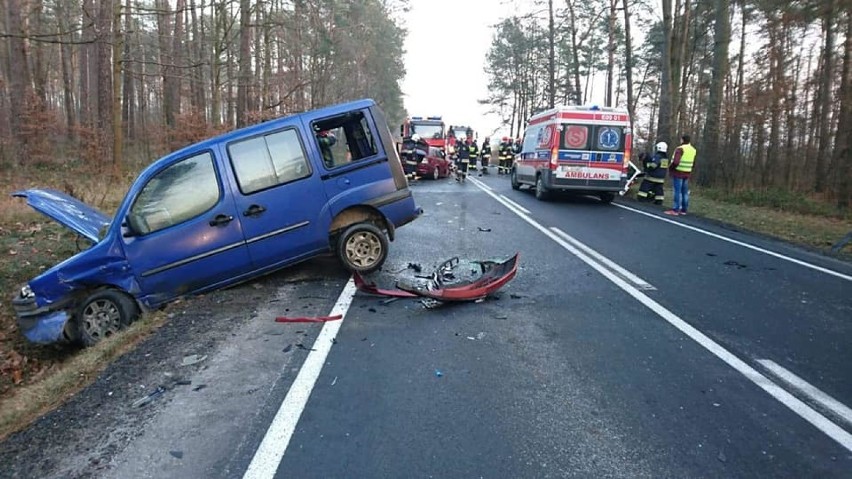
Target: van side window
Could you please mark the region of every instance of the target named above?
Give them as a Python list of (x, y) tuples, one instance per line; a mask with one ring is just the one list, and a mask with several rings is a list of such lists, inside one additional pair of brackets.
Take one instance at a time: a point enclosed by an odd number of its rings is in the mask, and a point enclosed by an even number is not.
[(586, 125), (567, 124), (563, 126), (562, 133), (562, 149), (579, 150), (589, 150), (590, 127)]
[(128, 217), (131, 228), (137, 233), (144, 235), (175, 225), (196, 217), (209, 210), (218, 203), (220, 196), (220, 188), (212, 157), (209, 151), (178, 162), (161, 171), (148, 181), (135, 200)]
[(313, 122), (313, 127), (319, 149), (323, 157), (324, 164), (329, 168), (333, 168), (372, 157), (378, 154), (376, 142), (376, 136), (372, 130), (363, 111), (358, 111)]
[(240, 190), (244, 194), (250, 194), (265, 189), (307, 177), (311, 172), (298, 133), (294, 128), (229, 144), (228, 150), (234, 171)]

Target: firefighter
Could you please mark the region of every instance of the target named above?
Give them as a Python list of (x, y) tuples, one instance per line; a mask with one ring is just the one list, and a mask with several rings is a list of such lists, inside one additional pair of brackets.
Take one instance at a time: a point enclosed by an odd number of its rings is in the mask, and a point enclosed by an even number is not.
[(468, 143), (467, 147), (469, 152), (470, 166), (473, 170), (476, 170), (477, 161), (479, 157), (479, 148), (475, 140), (475, 139), (468, 138)]
[(503, 175), (501, 174), (507, 173), (506, 166), (507, 166), (509, 150), (508, 145), (509, 138), (504, 136), (501, 141), (498, 147), (498, 157), (499, 161), (498, 166), (498, 175)]
[(636, 198), (642, 202), (648, 202), (652, 201), (657, 205), (662, 205), (664, 198), (664, 184), (669, 163), (667, 155), (667, 143), (663, 142), (658, 142), (655, 147), (655, 154), (645, 157), (643, 163), (643, 167), (645, 174)]
[(512, 166), (514, 161), (514, 157), (516, 149), (515, 140), (512, 138), (508, 138), (506, 157), (506, 163), (504, 173), (508, 175), (511, 171)]
[(481, 161), (481, 166), (482, 170), (479, 174), (480, 177), (484, 174), (488, 175), (488, 167), (490, 163), (491, 152), (490, 139), (488, 136), (483, 141), (480, 153)]
[(470, 151), (469, 146), (470, 140), (468, 139), (457, 148), (458, 156), (456, 181), (464, 182), (466, 178), (470, 159)]

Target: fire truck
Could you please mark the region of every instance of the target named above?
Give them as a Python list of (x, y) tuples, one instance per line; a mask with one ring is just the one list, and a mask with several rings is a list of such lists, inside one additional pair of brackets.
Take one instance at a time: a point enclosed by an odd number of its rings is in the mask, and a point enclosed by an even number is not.
[(400, 134), (403, 139), (409, 138), (416, 134), (431, 147), (436, 147), (444, 150), (446, 146), (445, 125), (440, 116), (432, 116), (424, 118), (419, 116), (415, 116), (406, 119), (400, 127)]

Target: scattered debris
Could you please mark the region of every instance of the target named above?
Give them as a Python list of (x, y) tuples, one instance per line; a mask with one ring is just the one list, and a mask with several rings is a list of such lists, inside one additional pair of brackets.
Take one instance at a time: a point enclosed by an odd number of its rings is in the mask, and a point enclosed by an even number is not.
[(485, 338), (486, 334), (485, 332), (480, 332), (476, 335), (476, 339), (481, 340), (482, 340)]
[(725, 463), (726, 461), (726, 457), (723, 451), (720, 451), (717, 456), (717, 458), (720, 462)]
[(334, 386), (336, 383), (338, 378), (336, 375), (331, 384), (331, 386)]
[(738, 268), (738, 269), (742, 269), (747, 268), (747, 265), (739, 263), (736, 261), (730, 260), (723, 263), (723, 264), (727, 266), (734, 266)]
[(511, 293), (510, 296), (511, 299), (521, 299), (525, 297), (525, 296), (519, 294), (513, 293)]
[(184, 385), (184, 386), (193, 384), (192, 383), (191, 380), (187, 379), (177, 379), (174, 383), (174, 385)]
[(288, 344), (282, 351), (282, 352), (287, 353), (291, 351), (292, 349), (292, 344)]
[(361, 275), (355, 272), (354, 277), (354, 281), (357, 289), (365, 293), (382, 296), (406, 298), (412, 298), (417, 296), (417, 295), (407, 292), (399, 290), (389, 290), (379, 289), (374, 283), (367, 283)]
[(182, 459), (183, 457), (183, 452), (179, 450), (174, 450), (169, 452), (170, 455), (178, 459)]
[(494, 318), (500, 320), (504, 320), (508, 319), (508, 315), (507, 315), (503, 313), (499, 313), (494, 315)]
[(483, 232), (491, 232), (492, 230), (493, 229), (489, 228), (478, 227), (478, 231)]
[(717, 255), (714, 253), (708, 253), (710, 252), (706, 253), (706, 256), (712, 257), (716, 257)]
[(398, 288), (421, 297), (429, 298), (439, 301), (473, 301), (484, 298), (493, 293), (511, 280), (517, 274), (519, 252), (513, 256), (503, 261), (474, 261), (480, 268), (480, 277), (470, 282), (456, 282), (452, 270), (460, 264), (459, 258), (455, 257), (445, 262), (440, 266), (426, 285), (412, 285), (398, 282)]
[(132, 403), (132, 407), (136, 408), (144, 406), (148, 404), (156, 399), (163, 394), (167, 390), (162, 386), (158, 386), (156, 390), (145, 396), (137, 400)]
[(298, 349), (310, 351), (315, 351), (315, 349), (311, 348), (307, 348), (306, 346), (301, 343), (297, 343), (296, 346)]
[(362, 341), (367, 341), (368, 339), (369, 338), (365, 337), (360, 340)]
[(466, 340), (467, 339), (473, 341), (474, 341), (477, 339), (471, 336), (467, 336)]
[(199, 391), (206, 388), (208, 386), (205, 384), (200, 384), (198, 385), (191, 390), (195, 391)]
[(393, 297), (388, 299), (380, 301), (380, 304), (385, 305), (387, 305), (399, 300), (401, 298), (397, 297)]
[(408, 263), (407, 268), (412, 270), (416, 272), (417, 273), (421, 273), (422, 271), (422, 266), (418, 264), (414, 263)]
[(436, 369), (435, 372), (435, 376), (438, 377), (442, 377), (443, 375), (443, 374), (440, 370)]
[(369, 306), (368, 311), (372, 313), (376, 313), (378, 311), (374, 308)]
[(183, 366), (188, 366), (193, 365), (199, 363), (203, 361), (207, 358), (207, 355), (202, 355), (195, 354), (189, 355), (184, 357), (181, 364)]
[(338, 315), (328, 316), (306, 317), (288, 317), (284, 316), (276, 317), (275, 322), (284, 323), (312, 323), (333, 321), (342, 319), (344, 317), (339, 314)]

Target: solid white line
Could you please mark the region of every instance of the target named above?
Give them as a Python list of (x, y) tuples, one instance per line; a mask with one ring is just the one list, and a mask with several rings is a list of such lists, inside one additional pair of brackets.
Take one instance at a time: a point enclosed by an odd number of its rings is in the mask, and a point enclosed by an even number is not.
[(616, 203), (611, 203), (620, 208), (644, 215), (658, 220), (666, 222), (709, 236), (778, 258), (809, 268), (850, 281), (852, 281), (852, 275), (845, 274), (800, 260), (743, 242), (714, 233), (686, 224), (643, 211), (627, 206)]
[(852, 425), (852, 410), (840, 402), (771, 360), (764, 359), (756, 361), (766, 368), (779, 379), (829, 410), (834, 414), (843, 419), (847, 424)]
[(638, 301), (717, 357), (742, 374), (777, 400), (852, 453), (852, 435), (818, 412), (773, 382), (765, 376), (673, 313), (615, 274), (566, 242), (527, 215), (514, 208), (493, 192), (484, 191), (532, 226), (569, 251)]
[(551, 230), (587, 253), (616, 272), (625, 279), (632, 283), (640, 289), (647, 290), (656, 290), (655, 287), (636, 275), (620, 266), (583, 243), (577, 240), (560, 229), (556, 227), (550, 227)]
[(356, 292), (354, 280), (350, 278), (340, 295), (330, 314), (331, 315), (343, 315), (342, 319), (325, 323), (305, 361), (274, 418), (243, 477), (249, 479), (273, 478), (284, 455), (297, 424), (317, 380), (334, 341)]
[(527, 214), (531, 214), (530, 210), (527, 209), (516, 202), (503, 195), (500, 195), (504, 200), (511, 204), (517, 209)]

